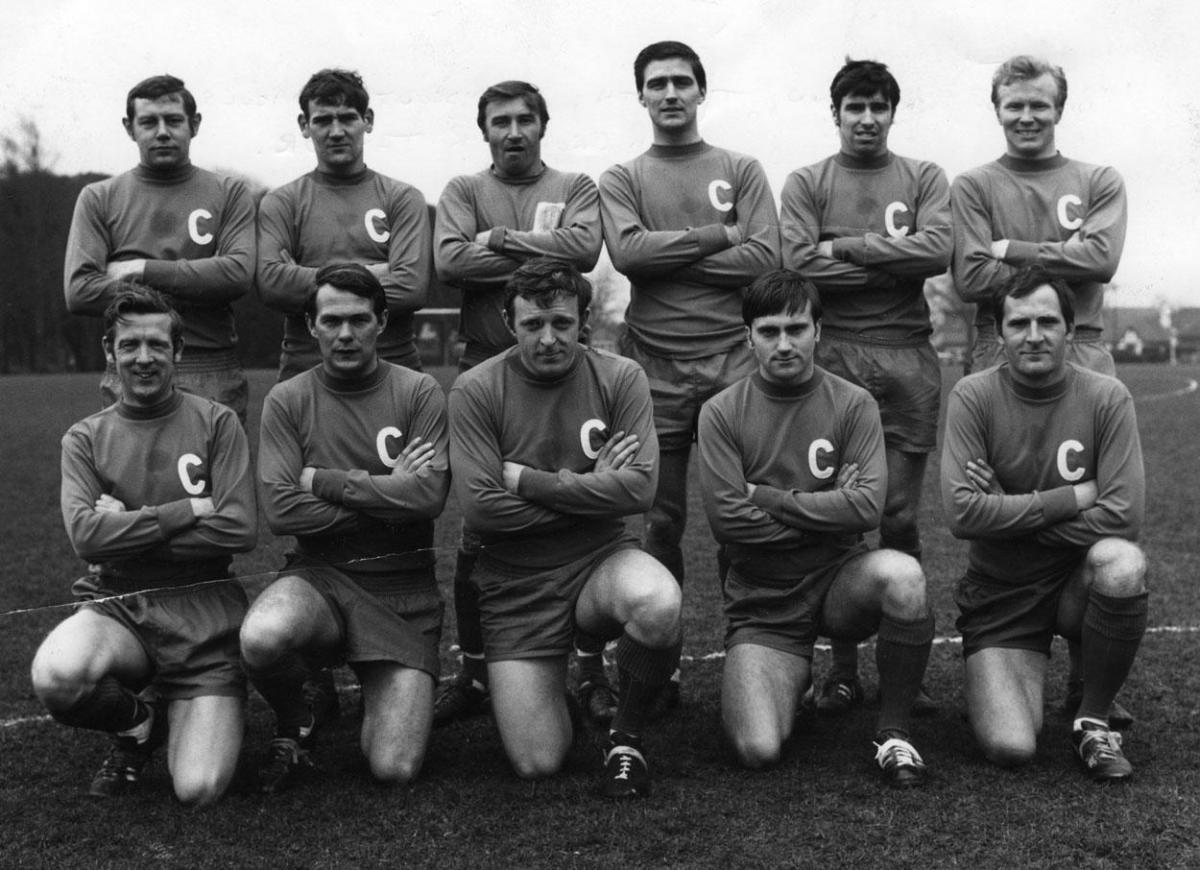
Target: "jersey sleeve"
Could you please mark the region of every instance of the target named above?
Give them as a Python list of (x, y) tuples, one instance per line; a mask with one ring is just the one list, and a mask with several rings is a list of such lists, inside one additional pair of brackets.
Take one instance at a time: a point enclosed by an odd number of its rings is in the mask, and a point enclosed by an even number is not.
[(198, 521), (187, 497), (161, 505), (149, 505), (123, 511), (103, 511), (95, 508), (96, 501), (105, 491), (102, 477), (95, 465), (90, 438), (84, 426), (77, 424), (62, 439), (60, 505), (67, 534), (77, 555), (90, 562), (101, 562), (147, 553), (174, 536), (195, 525)]
[(853, 464), (858, 465), (858, 479), (852, 487), (842, 488), (836, 485), (836, 473), (828, 488), (812, 492), (755, 482), (756, 488), (750, 499), (774, 518), (792, 527), (811, 532), (860, 533), (877, 528), (881, 520), (887, 476), (883, 434), (875, 401), (864, 398), (848, 405), (841, 423), (845, 448), (840, 459), (842, 465)]
[(488, 228), (478, 226), (470, 176), (461, 176), (450, 180), (437, 203), (436, 216), (434, 262), (438, 276), (441, 280), (469, 288), (472, 283), (502, 284), (521, 263), (517, 258), (493, 250), (487, 245), (474, 240), (479, 232)]
[(67, 310), (72, 314), (101, 315), (114, 296), (118, 282), (108, 276), (106, 270), (111, 244), (98, 189), (92, 184), (81, 191), (76, 201), (69, 231), (64, 264), (64, 293)]
[(427, 208), (423, 195), (414, 187), (405, 185), (388, 197), (388, 222), (389, 230), (387, 272), (380, 280), (386, 294), (389, 311), (400, 313), (418, 310), (425, 305), (432, 270), (431, 231)]
[(969, 174), (957, 177), (951, 188), (951, 203), (954, 245), (952, 264), (952, 274), (955, 288), (963, 302), (980, 303), (990, 298), (991, 291), (1017, 272), (1015, 267), (994, 258), (991, 251), (992, 242), (996, 240), (993, 233), (990, 205), (979, 181)]
[(258, 467), (265, 512), (271, 531), (277, 535), (312, 535), (353, 530), (357, 515), (356, 511), (308, 492), (299, 484), (304, 462), (298, 421), (281, 398), (278, 387), (269, 393), (264, 403), (261, 422)]
[(154, 554), (176, 561), (208, 558), (253, 550), (257, 540), (258, 513), (248, 440), (234, 412), (223, 406), (216, 406), (209, 447), (211, 475), (211, 495), (215, 512), (171, 537)]
[(754, 545), (799, 545), (806, 541), (807, 535), (800, 529), (780, 521), (749, 499), (736, 430), (740, 421), (729, 421), (723, 407), (710, 400), (700, 409), (697, 440), (700, 461), (699, 468), (704, 507), (715, 539), (720, 543), (732, 543)]
[(1145, 474), (1133, 400), (1126, 390), (1121, 389), (1121, 395), (1106, 402), (1098, 414), (1100, 436), (1096, 479), (1098, 490), (1096, 503), (1072, 517), (1040, 531), (1036, 537), (1039, 542), (1054, 545), (1090, 546), (1103, 537), (1119, 537), (1136, 541), (1144, 518), (1145, 492)]
[(1078, 229), (1066, 241), (1027, 241), (1010, 239), (1004, 259), (1005, 263), (1018, 267), (1031, 264), (1040, 265), (1057, 277), (1070, 281), (1093, 281), (1102, 283), (1110, 281), (1118, 268), (1126, 234), (1127, 208), (1124, 184), (1118, 173), (1110, 167), (1103, 167), (1098, 172), (1091, 190), (1087, 213)]
[(522, 261), (539, 256), (547, 256), (570, 262), (582, 272), (588, 272), (596, 267), (602, 243), (602, 234), (598, 191), (594, 182), (585, 175), (579, 174), (574, 180), (558, 227), (550, 230), (503, 227), (496, 228), (488, 246), (501, 254)]
[(390, 474), (374, 475), (363, 469), (318, 469), (314, 476), (313, 491), (318, 497), (390, 522), (434, 519), (442, 512), (449, 489), (449, 461), (445, 401), (444, 395), (432, 377), (424, 376), (413, 398), (413, 405), (406, 444), (415, 437), (434, 444), (434, 457), (430, 463), (417, 472), (410, 472), (396, 466)]
[(821, 215), (811, 177), (801, 169), (788, 176), (781, 193), (780, 231), (782, 243), (782, 262), (784, 267), (798, 272), (821, 286), (822, 292), (844, 292), (867, 288), (874, 289), (892, 289), (896, 279), (881, 268), (865, 266), (819, 253)]
[(250, 291), (254, 278), (256, 254), (256, 236), (253, 202), (243, 182), (231, 179), (223, 181), (226, 195), (215, 255), (197, 259), (150, 259), (146, 261), (143, 276), (148, 284), (190, 305), (205, 306), (224, 306)]
[(453, 485), (468, 528), (484, 534), (550, 531), (571, 525), (569, 517), (510, 492), (503, 486), (502, 463), (496, 420), (479, 384), (472, 383), (467, 385), (457, 384), (451, 389), (448, 400), (450, 431), (450, 453)]
[(622, 166), (615, 166), (602, 174), (599, 185), (600, 206), (604, 239), (615, 268), (630, 278), (651, 278), (665, 276), (704, 257), (733, 246), (740, 232), (726, 229), (724, 224), (712, 224), (684, 230), (652, 231), (645, 226), (637, 206), (637, 196), (628, 170)]
[(619, 517), (649, 511), (656, 491), (659, 453), (648, 381), (642, 369), (629, 366), (624, 368), (614, 391), (611, 431), (637, 435), (640, 446), (631, 463), (620, 468), (578, 473), (567, 470), (544, 470), (524, 468), (518, 483), (518, 495), (560, 513), (581, 517)]
[(258, 219), (258, 242), (256, 276), (259, 294), (265, 305), (284, 314), (298, 314), (302, 312), (305, 300), (315, 281), (316, 268), (297, 265), (293, 257), (299, 241), (295, 236), (294, 208), (282, 191), (273, 191), (265, 196), (259, 206)]
[(950, 265), (953, 244), (948, 182), (941, 167), (923, 161), (920, 165), (916, 203), (917, 220), (914, 232), (895, 237), (879, 233), (868, 233), (861, 237), (834, 239), (833, 248), (836, 257), (860, 266), (879, 269), (898, 277), (924, 279), (944, 272)]
[(740, 166), (737, 201), (734, 205), (737, 216), (737, 225), (741, 241), (737, 244), (710, 254), (684, 267), (676, 273), (674, 278), (707, 285), (737, 289), (749, 284), (760, 275), (780, 265), (780, 244), (779, 221), (774, 199), (764, 171), (757, 160), (747, 160)]
[(1075, 516), (1078, 512), (1073, 487), (1063, 486), (1040, 492), (995, 494), (982, 492), (973, 485), (966, 473), (967, 461), (981, 459), (991, 464), (986, 410), (975, 395), (967, 393), (959, 384), (952, 392), (948, 400), (940, 481), (943, 505), (952, 535), (963, 539), (1010, 538), (1033, 533)]

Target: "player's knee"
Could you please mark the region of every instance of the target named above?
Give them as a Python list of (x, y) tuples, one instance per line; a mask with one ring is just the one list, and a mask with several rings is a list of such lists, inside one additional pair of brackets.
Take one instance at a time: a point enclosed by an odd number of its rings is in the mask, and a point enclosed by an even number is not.
[(242, 657), (250, 668), (264, 667), (279, 658), (288, 649), (288, 640), (290, 633), (287, 625), (269, 614), (256, 613), (252, 608), (244, 620), (239, 633), (239, 640)]
[(517, 776), (523, 779), (533, 780), (546, 778), (555, 775), (560, 769), (564, 760), (563, 753), (557, 752), (545, 747), (531, 747), (521, 751), (510, 753), (510, 762)]
[(756, 770), (767, 768), (775, 765), (780, 761), (782, 754), (782, 743), (770, 735), (762, 734), (749, 735), (745, 734), (730, 734), (730, 741), (735, 757), (740, 765), (749, 769)]
[(979, 738), (980, 747), (988, 761), (1001, 767), (1012, 768), (1023, 766), (1033, 761), (1036, 753), (1036, 741), (1016, 739), (1014, 735), (991, 735)]
[(633, 632), (644, 644), (653, 648), (666, 648), (678, 640), (680, 627), (681, 593), (680, 588), (667, 573), (657, 577), (653, 583), (638, 584), (631, 603), (632, 624)]
[(1145, 591), (1146, 558), (1143, 552), (1135, 543), (1119, 538), (1106, 538), (1099, 541), (1089, 549), (1087, 557), (1087, 569), (1092, 578), (1092, 588), (1103, 594), (1115, 597), (1125, 597), (1139, 594)]
[(75, 669), (63, 667), (61, 662), (39, 652), (35, 658), (31, 667), (31, 681), (35, 694), (46, 709), (53, 713), (65, 711), (73, 707), (94, 688), (94, 682), (90, 681), (85, 674)]
[(386, 757), (377, 757), (369, 756), (368, 761), (371, 774), (376, 781), (384, 785), (393, 786), (400, 786), (409, 784), (415, 780), (421, 768), (421, 759), (406, 755)]
[(907, 620), (919, 619), (927, 612), (925, 577), (919, 561), (898, 551), (876, 551), (879, 558), (878, 569), (883, 580), (883, 595), (882, 606), (883, 612), (892, 617)]
[(230, 777), (222, 771), (212, 769), (181, 772), (173, 777), (173, 786), (176, 797), (184, 806), (201, 807), (211, 805), (220, 799), (228, 786)]

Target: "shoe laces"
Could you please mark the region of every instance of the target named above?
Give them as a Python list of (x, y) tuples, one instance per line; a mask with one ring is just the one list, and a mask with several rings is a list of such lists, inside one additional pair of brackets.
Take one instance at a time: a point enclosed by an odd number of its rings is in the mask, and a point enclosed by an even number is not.
[(609, 750), (608, 757), (610, 761), (615, 755), (617, 759), (617, 770), (612, 779), (626, 780), (630, 778), (635, 760), (645, 767), (645, 760), (639, 751), (632, 747), (625, 745), (618, 745)]
[(1120, 732), (1111, 729), (1099, 728), (1085, 728), (1080, 739), (1080, 750), (1082, 754), (1088, 754), (1099, 760), (1109, 760), (1122, 756), (1122, 736)]
[(877, 751), (875, 759), (881, 768), (886, 769), (894, 767), (924, 768), (924, 762), (917, 750), (908, 741), (898, 738), (891, 738), (880, 744), (875, 744)]

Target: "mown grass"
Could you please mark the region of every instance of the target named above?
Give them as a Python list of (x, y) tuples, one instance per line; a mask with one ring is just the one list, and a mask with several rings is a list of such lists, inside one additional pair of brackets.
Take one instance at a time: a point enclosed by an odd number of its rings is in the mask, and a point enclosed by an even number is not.
[[(0, 544), (0, 867), (331, 867), (350, 866), (525, 867), (1097, 867), (1193, 867), (1200, 858), (1200, 795), (1195, 735), (1200, 724), (1200, 605), (1193, 586), (1200, 567), (1200, 475), (1194, 461), (1200, 402), (1196, 393), (1170, 397), (1200, 370), (1144, 366), (1121, 370), (1138, 400), (1150, 495), (1143, 544), (1151, 558), (1151, 627), (1123, 698), (1139, 719), (1125, 739), (1136, 777), (1123, 787), (1097, 787), (1081, 776), (1067, 748), (1067, 725), (1050, 712), (1036, 763), (1016, 773), (993, 769), (978, 755), (962, 720), (960, 649), (951, 641), (934, 647), (926, 682), (945, 707), (941, 717), (915, 726), (914, 738), (932, 768), (928, 789), (900, 794), (880, 786), (871, 764), (871, 707), (839, 721), (804, 722), (781, 765), (756, 774), (735, 768), (720, 738), (718, 702), (722, 629), (711, 542), (695, 491), (686, 549), (690, 577), (685, 594), (684, 704), (647, 739), (656, 777), (653, 797), (637, 804), (612, 806), (591, 795), (599, 759), (588, 734), (580, 737), (563, 774), (545, 783), (520, 782), (507, 768), (493, 724), (485, 718), (436, 731), (422, 776), (412, 788), (384, 789), (371, 783), (357, 747), (356, 691), (345, 692), (350, 709), (317, 749), (321, 771), (290, 792), (266, 800), (248, 787), (270, 728), (265, 704), (253, 697), (238, 782), (222, 804), (198, 813), (174, 804), (164, 766), (158, 761), (137, 796), (103, 803), (86, 798), (86, 785), (105, 748), (103, 738), (46, 722), (28, 687), (27, 665), (41, 636), (67, 613), (69, 583), (82, 567), (70, 552), (58, 512), (58, 439), (67, 426), (96, 406), (95, 376), (15, 377), (0, 380)], [(965, 546), (944, 532), (932, 459), (922, 509), (926, 562), (939, 636), (954, 635), (951, 585), (962, 568)], [(459, 513), (452, 499), (438, 527), (439, 576), (448, 599)], [(261, 549), (237, 562), (246, 575), (277, 566), (285, 545), (264, 534)], [(1053, 708), (1061, 697), (1063, 647), (1058, 644), (1046, 697)], [(872, 644), (861, 654), (869, 693), (875, 685)], [(255, 414), (272, 374), (254, 373)], [(443, 643), (443, 665), (453, 668), (451, 619)]]

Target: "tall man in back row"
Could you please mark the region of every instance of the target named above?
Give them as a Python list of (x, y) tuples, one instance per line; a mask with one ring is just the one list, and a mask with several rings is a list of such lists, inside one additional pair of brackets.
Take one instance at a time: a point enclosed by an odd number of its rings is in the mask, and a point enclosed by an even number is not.
[(383, 285), (388, 299), (389, 322), (379, 341), (378, 352), (386, 361), (420, 370), (420, 360), (414, 344), (412, 313), (425, 303), (431, 265), (429, 218), (424, 198), (415, 187), (368, 169), (364, 155), (365, 136), (373, 130), (375, 117), (360, 75), (342, 69), (325, 69), (313, 74), (300, 93), (298, 124), (303, 137), (312, 142), (317, 162), (316, 169), (265, 195), (259, 209), (258, 285), (264, 304), (286, 315), (278, 379), (285, 380), (322, 362), (318, 346), (309, 332), (303, 309), (319, 269), (330, 262), (357, 262), (367, 267)]
[[(237, 337), (231, 303), (248, 292), (253, 283), (255, 251), (254, 204), (242, 182), (198, 168), (190, 162), (190, 146), (202, 123), (194, 97), (179, 78), (164, 74), (143, 80), (128, 92), (123, 126), (139, 152), (139, 164), (133, 170), (86, 186), (78, 196), (69, 234), (64, 269), (65, 300), (70, 313), (102, 316), (126, 278), (136, 279), (168, 295), (183, 321), (183, 353), (174, 372), (175, 386), (230, 406), (245, 424), (248, 384), (235, 352)], [(119, 400), (121, 380), (110, 360), (100, 386), (105, 405)]]
[(1134, 543), (1144, 514), (1144, 469), (1132, 397), (1119, 380), (1087, 370), (1067, 360), (1074, 319), (1072, 292), (1064, 281), (1035, 266), (1020, 271), (1001, 288), (991, 308), (1003, 345), (1004, 362), (958, 381), (949, 399), (941, 474), (942, 496), (953, 534), (971, 540), (968, 570), (956, 590), (966, 670), (966, 706), (976, 738), (989, 760), (1008, 767), (1032, 760), (1043, 718), (1043, 688), (1052, 639), (1055, 632), (1079, 643), (1082, 687), (1072, 718), (1075, 751), (1091, 777), (1103, 781), (1126, 779), (1132, 771), (1110, 717), (1110, 706), (1133, 664), (1147, 622), (1146, 557)]
[[(989, 302), (993, 292), (1025, 265), (1038, 265), (1070, 285), (1075, 299), (1075, 329), (1067, 347), (1068, 359), (1089, 369), (1113, 376), (1115, 364), (1101, 337), (1104, 289), (1118, 268), (1126, 233), (1127, 211), (1124, 182), (1114, 169), (1064, 158), (1056, 148), (1056, 131), (1067, 97), (1067, 80), (1061, 68), (1036, 57), (1016, 56), (999, 65), (992, 78), (991, 99), (1007, 144), (1003, 157), (965, 172), (955, 180), (951, 191), (955, 244), (953, 267), (954, 287), (965, 302), (977, 303), (975, 344), (972, 348), (970, 370), (977, 371), (1001, 361), (1003, 356)], [(1078, 704), (1082, 687), (1077, 644), (1070, 644), (1072, 666), (1064, 712), (1071, 714)], [(1112, 713), (1122, 728), (1133, 722), (1131, 715), (1117, 703)]]
[(589, 315), (591, 284), (571, 265), (541, 257), (520, 267), (509, 280), (503, 311), (518, 345), (461, 375), (449, 395), (453, 480), (467, 528), (480, 536), (482, 545), (476, 574), (494, 714), (507, 755), (519, 775), (536, 779), (559, 770), (571, 744), (573, 731), (564, 694), (567, 654), (577, 631), (605, 639), (618, 638), (619, 705), (609, 731), (601, 793), (612, 798), (642, 797), (650, 790), (650, 775), (641, 744), (649, 706), (679, 662), (680, 589), (660, 563), (637, 548), (623, 517), (646, 510), (653, 496), (658, 453), (646, 375), (629, 360), (581, 345), (579, 338)]
[(320, 269), (304, 309), (321, 354), (321, 365), (273, 387), (264, 404), (259, 465), (268, 522), (275, 535), (296, 535), (297, 548), (272, 584), (255, 600), (241, 630), (241, 648), (251, 680), (276, 713), (276, 734), (259, 775), (259, 789), (270, 794), (287, 787), (298, 769), (306, 765), (319, 722), (303, 690), (307, 665), (351, 664), (361, 681), (364, 710), (361, 744), (373, 777), (387, 783), (411, 781), (421, 768), (430, 731), (443, 606), (434, 575), (433, 525), (449, 490), (444, 394), (431, 376), (380, 360), (375, 347), (389, 320), (385, 292), (379, 280), (362, 264), (334, 264)]
[[(248, 441), (232, 410), (218, 403), (175, 389), (175, 368), (184, 353), (182, 320), (162, 294), (135, 282), (124, 281), (105, 313), (104, 351), (119, 380), (118, 402), (72, 426), (62, 440), (62, 514), (72, 546), (91, 568), (72, 590), (85, 604), (51, 632), (36, 652), (32, 668), (33, 689), (57, 721), (111, 734), (112, 750), (90, 784), (91, 795), (104, 798), (133, 791), (146, 764), (166, 736), (168, 766), (176, 797), (185, 804), (209, 804), (221, 796), (233, 780), (242, 739), (245, 681), (238, 657), (237, 632), (246, 608), (246, 595), (229, 573), (232, 554), (253, 549), (257, 530), (257, 512)], [(136, 693), (149, 686), (158, 701)]]
[[(645, 550), (666, 565), (682, 586), (685, 567), (680, 545), (686, 527), (687, 471), (699, 410), (705, 400), (753, 370), (753, 355), (743, 341), (740, 292), (760, 274), (779, 265), (778, 221), (772, 193), (761, 165), (753, 158), (712, 146), (700, 137), (697, 113), (707, 94), (706, 70), (694, 50), (680, 42), (657, 42), (641, 50), (633, 65), (639, 101), (647, 111), (654, 135), (650, 150), (603, 173), (599, 183), (604, 235), (614, 266), (631, 280), (631, 297), (619, 350), (646, 370), (654, 403), (654, 420), (661, 448), (658, 489), (645, 521)], [(670, 707), (679, 702), (678, 679), (669, 685), (663, 702)]]
[[(952, 242), (947, 178), (941, 168), (931, 162), (902, 157), (889, 150), (888, 140), (900, 97), (899, 83), (882, 62), (848, 60), (830, 83), (831, 109), (841, 142), (838, 154), (790, 174), (782, 190), (781, 227), (784, 264), (811, 279), (820, 292), (825, 314), (816, 357), (821, 367), (867, 389), (877, 401), (883, 425), (887, 463), (887, 492), (880, 528), (880, 547), (900, 550), (920, 560), (919, 507), (928, 454), (934, 450), (941, 391), (940, 365), (930, 341), (932, 330), (923, 290), (925, 279), (944, 272), (950, 263)], [(816, 702), (819, 712), (837, 715), (862, 702), (863, 692), (857, 676), (857, 646), (835, 640), (833, 669)], [(937, 706), (922, 690), (914, 711), (927, 715), (937, 712)]]
[[(603, 242), (596, 185), (586, 174), (554, 170), (541, 160), (541, 146), (549, 119), (545, 98), (534, 85), (520, 81), (504, 81), (487, 88), (479, 98), (476, 122), (491, 153), (491, 166), (479, 172), (452, 178), (438, 201), (434, 261), (439, 278), (462, 291), (460, 331), (466, 347), (458, 365), (463, 372), (513, 345), (514, 337), (503, 317), (504, 285), (520, 265), (537, 256), (550, 256), (588, 272), (595, 267)], [(439, 693), (435, 707), (435, 725), (484, 711), (488, 703), (487, 678), (479, 619), (478, 594), (470, 579), (478, 554), (478, 540), (464, 532), (457, 557), (454, 580), (455, 608), (462, 672)], [(611, 708), (612, 697), (604, 673), (601, 649), (580, 650), (582, 707), (603, 714)]]

